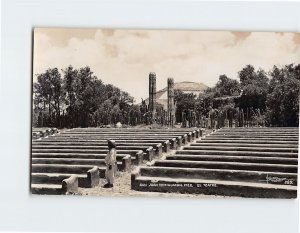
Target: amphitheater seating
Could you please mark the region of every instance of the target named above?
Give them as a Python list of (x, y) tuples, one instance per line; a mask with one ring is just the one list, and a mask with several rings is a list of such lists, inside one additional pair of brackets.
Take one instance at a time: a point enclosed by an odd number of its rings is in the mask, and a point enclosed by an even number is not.
[(167, 155), (164, 160), (155, 160), (151, 162), (150, 166), (139, 166), (132, 174), (132, 189), (140, 191), (174, 192), (229, 196), (250, 197), (294, 198), (297, 196), (298, 147), (298, 128), (223, 128), (182, 148), (171, 155)]
[(185, 144), (199, 137), (201, 133), (199, 129), (143, 129), (85, 128), (72, 129), (41, 139), (33, 139), (32, 144), (32, 172), (31, 181), (32, 193), (51, 194), (62, 194), (68, 192), (76, 192), (76, 185), (80, 187), (92, 187), (99, 184), (99, 177), (104, 179), (105, 173), (105, 164), (104, 160), (107, 153), (107, 140), (112, 139), (116, 140), (117, 146), (117, 163), (119, 171), (129, 171), (132, 164), (138, 165), (144, 162), (149, 161), (165, 152), (169, 152), (172, 149), (176, 149)]

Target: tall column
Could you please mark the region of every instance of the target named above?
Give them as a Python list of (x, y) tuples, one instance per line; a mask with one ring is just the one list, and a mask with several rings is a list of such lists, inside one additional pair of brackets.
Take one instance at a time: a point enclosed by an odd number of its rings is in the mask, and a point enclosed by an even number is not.
[(175, 114), (174, 97), (174, 82), (173, 78), (168, 78), (168, 112), (169, 124), (170, 126), (174, 126), (175, 122)]
[(151, 113), (152, 121), (154, 121), (154, 119), (156, 111), (156, 74), (152, 72), (149, 75), (149, 112)]

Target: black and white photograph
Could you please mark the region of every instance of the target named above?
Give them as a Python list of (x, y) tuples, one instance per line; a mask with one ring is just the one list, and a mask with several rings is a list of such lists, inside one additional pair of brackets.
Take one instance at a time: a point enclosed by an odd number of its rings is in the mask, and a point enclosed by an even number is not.
[(31, 188), (32, 194), (97, 195), (122, 196), (235, 197), (262, 198), (297, 198), (300, 72), (300, 33), (153, 30), (34, 28), (33, 70)]

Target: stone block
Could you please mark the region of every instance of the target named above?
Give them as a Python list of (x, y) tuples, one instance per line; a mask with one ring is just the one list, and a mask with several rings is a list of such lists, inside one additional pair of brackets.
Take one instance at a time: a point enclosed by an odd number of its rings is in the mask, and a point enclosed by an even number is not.
[(144, 152), (145, 157), (144, 155), (144, 160), (151, 161), (152, 161), (152, 160), (154, 156), (154, 150), (152, 146), (151, 145), (148, 149), (147, 147), (145, 154)]
[(87, 171), (88, 186), (90, 187), (94, 187), (99, 185), (99, 179), (100, 177), (99, 172), (99, 168), (96, 166), (91, 169)]
[(78, 191), (78, 177), (76, 175), (72, 175), (72, 176), (68, 178), (63, 180), (62, 183), (62, 194), (75, 193), (79, 192)]
[(163, 145), (160, 143), (156, 145), (155, 151), (155, 155), (157, 156), (161, 156), (162, 152), (163, 148), (162, 150)]
[(138, 165), (142, 164), (144, 159), (144, 154), (142, 150), (141, 150), (136, 153), (136, 157), (135, 164)]
[(177, 145), (177, 139), (176, 138), (172, 138), (170, 141), (171, 145), (171, 149), (174, 150), (176, 150), (178, 146)]
[(182, 136), (178, 136), (180, 137), (177, 137), (177, 146), (180, 147), (182, 146)]
[(122, 158), (122, 162), (121, 171), (126, 171), (124, 172), (130, 171), (131, 167), (131, 156), (129, 155), (127, 155)]

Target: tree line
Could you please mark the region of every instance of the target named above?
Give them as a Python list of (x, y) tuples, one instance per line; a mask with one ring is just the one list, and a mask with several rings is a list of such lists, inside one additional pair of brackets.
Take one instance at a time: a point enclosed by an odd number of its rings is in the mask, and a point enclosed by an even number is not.
[(136, 106), (133, 105), (134, 98), (114, 85), (108, 84), (104, 84), (101, 79), (96, 77), (88, 66), (79, 69), (75, 69), (71, 66), (60, 71), (56, 68), (49, 68), (43, 73), (37, 75), (37, 80), (33, 85), (33, 126), (38, 127), (49, 127), (53, 126), (61, 128), (64, 127), (82, 127), (95, 126), (103, 124), (109, 124), (113, 121), (123, 121), (125, 116), (129, 115), (128, 113), (136, 109)]
[(300, 83), (300, 64), (290, 64), (282, 67), (274, 66), (271, 70), (267, 72), (260, 68), (256, 70), (252, 65), (248, 65), (238, 72), (238, 80), (232, 79), (225, 75), (219, 75), (219, 80), (214, 87), (208, 89), (203, 93), (198, 96), (191, 93), (187, 94), (179, 91), (175, 91), (175, 98), (177, 107), (176, 114), (176, 119), (181, 121), (182, 112), (192, 110), (206, 117), (217, 114), (222, 115), (226, 118), (235, 114), (243, 114), (247, 118), (259, 122), (263, 122), (267, 126), (299, 126), (299, 105)]

